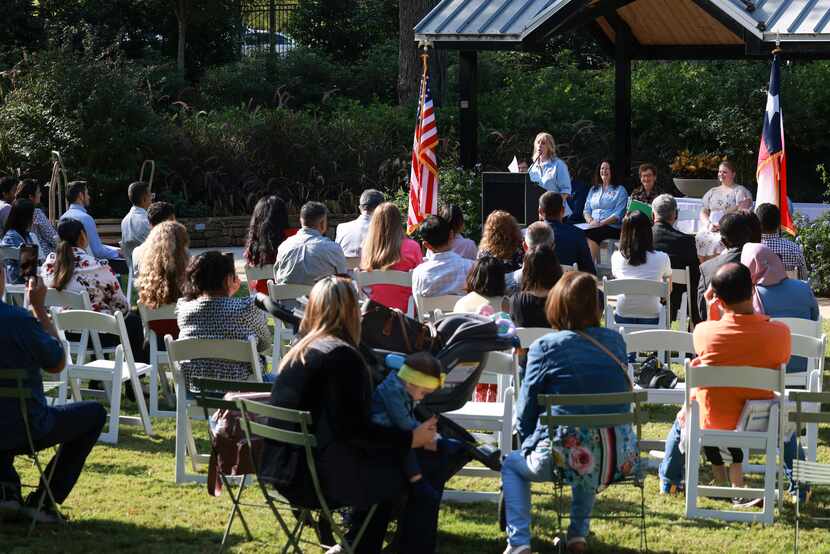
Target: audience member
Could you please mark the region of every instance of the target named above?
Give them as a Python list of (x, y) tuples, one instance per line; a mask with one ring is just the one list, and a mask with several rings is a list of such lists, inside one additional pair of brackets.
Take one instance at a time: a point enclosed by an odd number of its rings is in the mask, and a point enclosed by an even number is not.
[(512, 295), (509, 300), (509, 311), (514, 323), (519, 327), (550, 327), (545, 310), (545, 305), (549, 292), (562, 276), (563, 272), (552, 245), (548, 244), (540, 244), (529, 249), (524, 258), (523, 273), (520, 291)]
[[(536, 221), (528, 226), (524, 235), (525, 254), (523, 259), (526, 259), (526, 252), (535, 247), (547, 244), (553, 248), (555, 245), (554, 233), (551, 227), (543, 221)], [(512, 293), (520, 289), (522, 280), (523, 266), (515, 271), (506, 275), (507, 291)]]
[(420, 229), (425, 247), (433, 253), (413, 270), (412, 278), (413, 284), (413, 293), (424, 297), (463, 294), (466, 284), (466, 278), (472, 267), (473, 261), (462, 257), (451, 249), (450, 239), (452, 233), (448, 222), (439, 216), (430, 215), (422, 222)]
[(655, 199), (664, 193), (662, 189), (657, 183), (657, 170), (656, 166), (650, 163), (646, 163), (639, 166), (639, 176), (641, 185), (632, 191), (630, 197), (635, 200), (648, 204), (652, 204)]
[(165, 221), (153, 228), (145, 242), (147, 246), (147, 252), (139, 271), (137, 285), (139, 290), (138, 301), (149, 308), (156, 309), (162, 306), (176, 303), (183, 294), (186, 270), (190, 257), (188, 250), (189, 238), (186, 228), (180, 223), (173, 221)]
[(801, 280), (807, 280), (808, 276), (807, 267), (802, 247), (795, 242), (784, 238), (780, 235), (780, 209), (773, 204), (765, 203), (756, 207), (756, 213), (760, 222), (762, 233), (762, 243), (780, 257), (787, 271), (796, 271), (796, 277)]
[[(265, 313), (257, 308), (252, 296), (234, 297), (241, 285), (232, 258), (217, 251), (208, 251), (193, 257), (188, 264), (185, 275), (184, 297), (179, 299), (176, 306), (177, 321), (180, 339), (229, 339), (246, 341), (251, 335), (256, 338), (258, 352), (268, 352), (272, 344), (272, 336), (267, 324)], [(250, 380), (254, 375), (251, 363), (204, 359), (184, 362), (181, 365), (187, 388), (192, 391), (191, 379), (198, 377), (241, 381)]]
[(18, 181), (12, 176), (6, 176), (1, 178), (0, 179), (0, 230), (5, 228), (5, 223), (11, 209), (11, 205), (14, 199), (14, 191)]
[[(567, 165), (561, 158), (557, 157), (555, 143), (553, 136), (545, 131), (536, 135), (534, 142), (533, 157), (534, 162), (527, 171), (529, 179), (547, 191), (560, 194), (564, 201), (569, 197), (572, 191), (572, 184)], [(565, 202), (564, 208), (565, 212), (564, 217), (569, 217), (572, 212), (570, 206)]]
[[(362, 271), (384, 270), (411, 271), (424, 260), (420, 245), (415, 241), (405, 236), (402, 224), (402, 216), (398, 208), (392, 202), (384, 202), (374, 210), (363, 247), (360, 267)], [(411, 288), (394, 285), (373, 285), (369, 295), (371, 299), (386, 306), (406, 312), (412, 292)]]
[(669, 257), (672, 269), (682, 269), (689, 268), (689, 284), (673, 284), (671, 295), (671, 316), (673, 321), (681, 304), (683, 292), (688, 292), (687, 297), (690, 304), (693, 323), (698, 323), (701, 319), (697, 303), (693, 300), (696, 294), (700, 272), (699, 261), (697, 254), (694, 235), (683, 233), (674, 227), (678, 213), (676, 200), (670, 194), (659, 194), (651, 204), (654, 216), (654, 224), (652, 229), (654, 250), (665, 252)]
[(151, 228), (147, 213), (147, 209), (151, 204), (153, 196), (148, 183), (140, 181), (131, 183), (128, 189), (128, 196), (132, 206), (121, 222), (121, 248), (125, 258), (130, 259), (133, 250), (146, 240)]
[(362, 192), (359, 202), (360, 215), (354, 220), (337, 225), (335, 242), (340, 246), (343, 252), (346, 257), (360, 257), (363, 245), (366, 238), (371, 218), (374, 211), (385, 199), (383, 193), (374, 189), (367, 189)]
[[(624, 216), (619, 250), (614, 252), (611, 258), (611, 268), (613, 276), (618, 279), (641, 279), (655, 281), (668, 281), (671, 287), (672, 270), (669, 257), (666, 253), (654, 250), (651, 219), (641, 211), (633, 211)], [(653, 324), (658, 322), (661, 307), (660, 298), (646, 295), (622, 294), (617, 297), (614, 317), (617, 323), (644, 324)]]
[(491, 256), (501, 261), (505, 268), (505, 272), (511, 272), (521, 268), (524, 252), (522, 246), (523, 238), (518, 224), (513, 216), (507, 212), (501, 210), (497, 210), (490, 213), (486, 219), (484, 225), (482, 237), (479, 247), (478, 257)]
[[(404, 473), (404, 459), (414, 448), (424, 478), (440, 496), (443, 489), (443, 471), (438, 455), (422, 450), (436, 441), (436, 418), (431, 418), (412, 430), (383, 427), (371, 422), (372, 383), (369, 369), (357, 349), (360, 342), (360, 315), (356, 292), (351, 279), (330, 275), (314, 285), (299, 331), (301, 338), (283, 358), (272, 391), (271, 404), (283, 408), (309, 411), (320, 447), (312, 450), (323, 494), (331, 506), (354, 506), (348, 523), (347, 540), (353, 541), (367, 517), (369, 505), (379, 504), (362, 537), (358, 552), (376, 553), (382, 550), (387, 526), (393, 514), (398, 514), (399, 551), (403, 553), (435, 553), (439, 500), (431, 495), (408, 495), (401, 510), (402, 499), (410, 488)], [(284, 443), (265, 441), (261, 471), (287, 500), (307, 505), (317, 503), (304, 452)], [(339, 552), (339, 546), (329, 551)]]
[(32, 228), (32, 233), (36, 236), (38, 244), (40, 248), (40, 252), (44, 257), (56, 250), (58, 240), (57, 231), (39, 206), (41, 201), (41, 192), (39, 184), (34, 179), (24, 179), (18, 184), (15, 195), (15, 199), (29, 199), (35, 206), (34, 222)]
[(91, 200), (86, 181), (72, 181), (67, 186), (67, 200), (70, 204), (69, 209), (61, 216), (61, 220), (73, 219), (82, 223), (92, 256), (99, 259), (113, 259), (121, 257), (119, 249), (103, 244), (99, 236), (94, 219), (89, 214), (87, 210)]
[(489, 305), (495, 313), (507, 310), (505, 299), (505, 272), (503, 264), (498, 260), (490, 256), (484, 256), (477, 259), (467, 277), (466, 288), (467, 294), (457, 301), (453, 309), (454, 312), (477, 313), (485, 305)]
[[(549, 435), (549, 427), (539, 419), (544, 411), (537, 399), (540, 394), (591, 394), (624, 392), (632, 389), (622, 362), (627, 357), (625, 342), (619, 333), (600, 326), (600, 315), (596, 282), (594, 276), (579, 272), (570, 272), (563, 275), (550, 292), (546, 305), (547, 318), (554, 330), (531, 345), (515, 411), (520, 447), (505, 458), (502, 474), (508, 543), (505, 553), (530, 554), (530, 528), (530, 483), (551, 481), (555, 463), (552, 445), (557, 438)], [(592, 484), (599, 478), (600, 468), (597, 463), (591, 469), (585, 480), (573, 485), (569, 527), (567, 533), (567, 547), (570, 552), (585, 551), (596, 487)], [(629, 410), (629, 405), (609, 406), (556, 406), (553, 411), (556, 415), (624, 412)]]
[[(717, 269), (707, 290), (706, 298), (721, 314), (720, 319), (700, 323), (694, 330), (694, 346), (698, 356), (691, 363), (695, 366), (746, 366), (777, 369), (789, 359), (791, 350), (790, 332), (786, 324), (770, 321), (769, 316), (756, 313), (753, 308), (753, 285), (749, 269), (739, 263), (729, 262)], [(728, 387), (696, 388), (691, 395), (700, 405), (700, 426), (704, 429), (735, 430), (746, 400), (774, 398), (772, 392), (755, 389)], [(680, 487), (684, 476), (684, 455), (679, 451), (680, 431), (688, 414), (681, 410), (666, 440), (666, 455), (659, 467), (662, 493), (672, 493)], [(704, 452), (711, 463), (716, 481), (721, 485), (743, 487), (742, 450), (735, 448), (728, 448), (731, 464), (728, 471), (724, 464), (724, 457), (718, 447), (705, 447)], [(784, 454), (785, 474), (791, 475), (792, 461), (796, 453), (794, 437), (786, 443)], [(745, 503), (740, 497), (740, 492), (736, 491), (736, 505)]]
[[(147, 356), (144, 347), (144, 340), (142, 322), (137, 313), (130, 311), (130, 305), (121, 288), (118, 280), (105, 260), (98, 260), (87, 252), (88, 242), (84, 225), (79, 221), (72, 219), (60, 219), (58, 226), (59, 241), (57, 250), (46, 258), (41, 270), (45, 284), (58, 290), (78, 293), (86, 291), (90, 299), (92, 310), (113, 316), (117, 311), (125, 315), (124, 320), (134, 359), (139, 362), (146, 362)], [(116, 335), (103, 334), (100, 339), (103, 346), (115, 346), (120, 342)]]
[[(244, 256), (247, 265), (251, 267), (262, 267), (275, 264), (278, 248), (287, 237), (289, 225), (287, 208), (283, 200), (278, 196), (270, 195), (259, 200), (255, 207), (250, 221)], [(253, 280), (248, 283), (249, 289), (268, 295), (267, 280)]]
[(702, 228), (696, 235), (696, 244), (701, 263), (719, 254), (725, 248), (719, 235), (721, 218), (727, 214), (742, 210), (750, 209), (752, 205), (752, 196), (749, 190), (742, 186), (735, 183), (736, 170), (734, 164), (727, 160), (720, 162), (718, 173), (718, 178), (720, 185), (707, 191), (703, 196), (700, 217)]
[(477, 256), (478, 248), (474, 241), (463, 236), (465, 222), (463, 213), (460, 207), (454, 204), (450, 204), (442, 207), (439, 214), (443, 218), (449, 223), (453, 237), (451, 241), (452, 250), (456, 252), (463, 257), (474, 260)]
[(564, 210), (563, 206), (564, 202), (561, 195), (547, 191), (540, 197), (538, 211), (539, 219), (547, 223), (552, 229), (554, 234), (556, 255), (560, 263), (574, 266), (580, 270), (596, 275), (596, 269), (584, 230), (572, 225), (563, 223)]
[[(151, 229), (161, 223), (167, 221), (176, 221), (175, 211), (173, 205), (167, 202), (159, 201), (151, 204), (147, 210), (147, 214)], [(132, 268), (135, 276), (138, 274), (138, 270), (145, 246), (144, 242), (132, 250)]]
[(594, 260), (598, 260), (600, 244), (606, 239), (619, 239), (622, 220), (626, 210), (628, 199), (627, 192), (624, 186), (614, 183), (615, 176), (611, 160), (602, 160), (598, 166), (594, 178), (594, 183), (588, 194), (584, 208), (583, 215), (588, 227), (585, 232), (592, 255)]
[[(28, 245), (37, 244), (36, 238), (32, 235), (31, 230), (34, 219), (34, 205), (29, 199), (19, 199), (14, 201), (5, 224), (5, 233), (0, 241), (0, 246), (18, 248), (22, 245)], [(10, 284), (23, 284), (24, 280), (20, 273), (20, 266), (18, 260), (6, 259), (5, 266)]]
[(752, 226), (750, 219), (756, 217), (748, 212), (731, 212), (724, 215), (719, 224), (719, 237), (725, 248), (719, 255), (701, 264), (697, 295), (698, 313), (702, 319), (706, 318), (708, 313), (705, 293), (709, 286), (712, 277), (721, 266), (733, 262), (740, 262), (741, 251), (745, 243), (751, 242)]
[(329, 275), (346, 273), (347, 269), (343, 249), (324, 235), (328, 227), (327, 221), (328, 213), (324, 204), (317, 202), (308, 202), (302, 206), (300, 213), (301, 228), (298, 233), (285, 240), (278, 246), (276, 262), (274, 266), (274, 279), (277, 284), (302, 284), (311, 285), (321, 278)]
[[(0, 398), (0, 516), (13, 516), (17, 513), (40, 523), (58, 523), (62, 520), (42, 484), (22, 500), (20, 478), (14, 467), (15, 456), (30, 454), (25, 425), (30, 428), (35, 449), (39, 451), (55, 446), (60, 447), (46, 468), (46, 473), (55, 502), (62, 504), (71, 492), (80, 475), (88, 455), (96, 444), (107, 417), (106, 409), (97, 401), (76, 401), (61, 405), (48, 406), (45, 396), (41, 371), (59, 375), (66, 362), (65, 354), (44, 302), (47, 290), (41, 279), (30, 279), (28, 285), (28, 298), (34, 317), (24, 309), (0, 302), (0, 349), (3, 353), (0, 365), (3, 369), (26, 370), (28, 377), (25, 382), (32, 396), (27, 400), (25, 420), (18, 398)], [(5, 289), (4, 272), (0, 270), (0, 299)], [(14, 386), (13, 382), (5, 381), (2, 386)], [(38, 510), (41, 499), (44, 505)]]

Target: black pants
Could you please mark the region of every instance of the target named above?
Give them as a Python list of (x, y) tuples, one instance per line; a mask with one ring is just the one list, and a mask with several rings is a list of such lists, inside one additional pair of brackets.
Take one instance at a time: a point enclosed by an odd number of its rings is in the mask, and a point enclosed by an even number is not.
[[(61, 445), (57, 463), (52, 459), (45, 470), (48, 477), (54, 465), (54, 472), (50, 485), (56, 502), (61, 503), (66, 499), (77, 481), (88, 455), (96, 443), (105, 423), (107, 411), (99, 402), (74, 402), (66, 405), (46, 408), (53, 414), (54, 424), (49, 432), (34, 439), (35, 450), (39, 451), (55, 445)], [(22, 428), (16, 435), (14, 443), (9, 445), (9, 449), (0, 451), (0, 483), (7, 487), (20, 489), (20, 478), (13, 466), (14, 456), (28, 454), (25, 432)], [(37, 492), (44, 492), (40, 486)]]

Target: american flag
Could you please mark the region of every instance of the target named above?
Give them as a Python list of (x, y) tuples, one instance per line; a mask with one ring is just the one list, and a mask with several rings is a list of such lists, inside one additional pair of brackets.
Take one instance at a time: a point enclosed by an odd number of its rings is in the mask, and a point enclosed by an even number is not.
[(781, 228), (794, 235), (796, 231), (789, 210), (787, 191), (785, 144), (784, 140), (783, 117), (780, 106), (780, 61), (778, 55), (774, 55), (770, 78), (762, 134), (759, 149), (756, 177), (758, 187), (756, 204), (770, 203), (779, 207), (781, 215)]
[(410, 178), (409, 202), (407, 222), (407, 234), (415, 232), (427, 215), (437, 213), (437, 202), (439, 182), (436, 148), (438, 141), (438, 136), (433, 103), (430, 90), (429, 77), (425, 70), (421, 85), (419, 100), (418, 114), (414, 137)]

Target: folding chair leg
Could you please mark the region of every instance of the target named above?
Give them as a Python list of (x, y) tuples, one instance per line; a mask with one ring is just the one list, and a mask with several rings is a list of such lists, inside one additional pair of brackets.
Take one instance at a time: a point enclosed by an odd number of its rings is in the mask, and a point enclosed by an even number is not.
[(237, 514), (242, 524), (248, 541), (254, 540), (247, 523), (242, 513), (239, 503), (247, 481), (247, 476), (243, 476), (236, 495), (235, 495), (228, 479), (222, 474), (220, 474), (223, 482), (229, 493), (233, 506), (225, 528), (220, 547), (221, 552), (231, 531), (234, 520)]
[(298, 554), (302, 554), (302, 550), (299, 545), (300, 541), (299, 539), (302, 533), (306, 518), (310, 515), (309, 510), (302, 510), (299, 517), (297, 519), (297, 523), (293, 530), (288, 535), (288, 542), (283, 549), (282, 552), (284, 554), (288, 552), (289, 548), (293, 546), (294, 551)]
[[(34, 463), (38, 471), (40, 479), (40, 483), (43, 487), (44, 491), (39, 497), (37, 510), (39, 511), (43, 508), (47, 496), (54, 507), (61, 522), (65, 522), (63, 516), (57, 509), (57, 503), (51, 490), (51, 481), (55, 471), (61, 450), (58, 446), (55, 454), (52, 459), (51, 467), (47, 475), (31, 442), (32, 451), (32, 455)], [(28, 531), (26, 536), (30, 536), (36, 526), (37, 520), (33, 517)]]

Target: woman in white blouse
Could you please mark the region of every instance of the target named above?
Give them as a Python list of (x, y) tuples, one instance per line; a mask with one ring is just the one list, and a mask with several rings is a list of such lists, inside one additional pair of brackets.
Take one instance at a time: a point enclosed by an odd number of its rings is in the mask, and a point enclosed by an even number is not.
[(719, 224), (721, 218), (727, 213), (745, 209), (751, 209), (753, 202), (752, 194), (749, 190), (735, 182), (736, 171), (732, 162), (725, 160), (719, 165), (718, 174), (719, 186), (711, 189), (703, 195), (700, 217), (702, 227), (696, 236), (696, 245), (699, 259), (701, 263), (721, 253), (725, 249), (720, 239)]
[[(651, 219), (640, 211), (627, 213), (623, 220), (619, 250), (611, 256), (611, 267), (613, 276), (618, 279), (640, 279), (658, 281), (668, 280), (670, 285), (672, 271), (669, 257), (666, 253), (654, 250)], [(659, 298), (645, 295), (620, 295), (617, 299), (615, 314), (615, 323), (646, 324), (657, 324), (661, 307)]]

